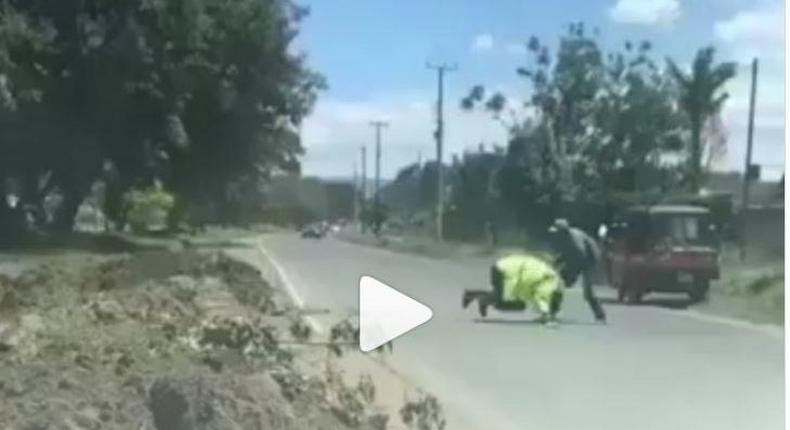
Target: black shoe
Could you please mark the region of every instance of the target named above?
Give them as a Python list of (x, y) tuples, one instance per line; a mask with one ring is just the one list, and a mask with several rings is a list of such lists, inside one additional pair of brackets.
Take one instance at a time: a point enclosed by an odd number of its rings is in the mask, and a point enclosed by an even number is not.
[(462, 308), (465, 309), (468, 307), (472, 300), (472, 296), (467, 292), (464, 292), (462, 299)]
[(605, 315), (600, 315), (602, 316), (597, 316), (595, 319), (597, 323), (605, 325), (607, 324), (607, 320)]
[(479, 306), (478, 308), (480, 316), (483, 318), (487, 317), (487, 312), (488, 304), (484, 302), (486, 301), (480, 300), (479, 301)]

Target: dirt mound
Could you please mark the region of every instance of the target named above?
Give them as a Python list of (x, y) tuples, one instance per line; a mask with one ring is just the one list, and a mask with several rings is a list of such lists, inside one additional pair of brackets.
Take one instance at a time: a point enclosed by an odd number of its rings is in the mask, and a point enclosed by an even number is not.
[(297, 373), (294, 353), (283, 345), (293, 323), (281, 310), (289, 305), (262, 280), (256, 269), (220, 254), (157, 251), (108, 259), (88, 257), (79, 265), (44, 264), (14, 277), (0, 275), (0, 405), (0, 429), (152, 429), (161, 430), (200, 429), (326, 429), (371, 428), (386, 420), (366, 412), (367, 405), (353, 389)]

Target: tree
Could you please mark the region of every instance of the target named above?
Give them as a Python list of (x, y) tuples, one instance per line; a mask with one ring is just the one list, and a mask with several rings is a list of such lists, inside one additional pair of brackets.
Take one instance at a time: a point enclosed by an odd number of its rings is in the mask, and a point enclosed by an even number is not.
[(684, 126), (683, 118), (675, 106), (671, 77), (656, 65), (651, 57), (652, 45), (644, 41), (637, 45), (627, 41), (624, 45), (624, 51), (608, 53), (606, 64), (606, 75), (596, 101), (583, 160), (588, 160), (588, 171), (575, 177), (577, 183), (588, 184), (588, 193), (605, 195), (613, 191), (647, 191), (655, 187), (669, 187), (661, 178), (665, 163), (661, 159), (666, 155), (676, 153), (681, 149)]
[(684, 122), (674, 102), (674, 81), (651, 59), (652, 45), (646, 41), (637, 44), (626, 42), (622, 51), (605, 54), (598, 44), (596, 32), (588, 33), (582, 23), (573, 23), (560, 39), (556, 53), (534, 36), (526, 44), (530, 62), (515, 70), (530, 83), (531, 92), (523, 103), (528, 109), (528, 117), (515, 118), (510, 107), (515, 104), (497, 93), (489, 96), (482, 85), (475, 86), (461, 102), (462, 109), (472, 109), (481, 106), (507, 127), (510, 135), (507, 156), (498, 180), (503, 198), (507, 199), (519, 215), (534, 218), (529, 221), (522, 219), (523, 224), (545, 223), (553, 215), (562, 200), (600, 201), (612, 192), (645, 189), (649, 187), (669, 188), (671, 167), (665, 165), (663, 156), (680, 150)]
[(703, 180), (702, 159), (705, 151), (703, 137), (703, 128), (709, 118), (718, 113), (729, 96), (723, 87), (736, 73), (736, 64), (731, 62), (715, 64), (715, 49), (711, 47), (704, 47), (697, 52), (689, 73), (686, 72), (671, 59), (666, 60), (670, 71), (677, 84), (679, 93), (679, 104), (686, 114), (689, 122), (690, 132), (690, 139), (688, 143), (688, 184), (693, 192), (697, 192), (701, 186)]
[(449, 209), (445, 214), (445, 223), (448, 237), (465, 240), (484, 238), (486, 224), (493, 221), (497, 204), (496, 187), (496, 175), (504, 159), (503, 155), (492, 152), (486, 152), (482, 146), (478, 152), (466, 152), (463, 156), (453, 175), (455, 181), (449, 200)]
[(176, 198), (176, 215), (188, 213), (187, 208), (208, 207), (216, 218), (232, 199), (239, 199), (238, 189), (268, 178), (273, 172), (298, 170), (298, 156), (303, 152), (296, 130), (313, 105), (318, 91), (324, 86), (323, 78), (306, 67), (304, 55), (292, 53), (292, 44), (306, 11), (287, 0), (65, 0), (54, 2), (39, 0), (8, 0), (0, 8), (0, 185), (12, 179), (23, 184), (14, 191), (30, 204), (40, 206), (47, 194), (58, 193), (63, 201), (56, 211), (53, 228), (71, 230), (76, 212), (95, 180), (107, 181), (109, 215), (120, 218), (121, 196), (133, 187), (144, 187), (159, 179)]

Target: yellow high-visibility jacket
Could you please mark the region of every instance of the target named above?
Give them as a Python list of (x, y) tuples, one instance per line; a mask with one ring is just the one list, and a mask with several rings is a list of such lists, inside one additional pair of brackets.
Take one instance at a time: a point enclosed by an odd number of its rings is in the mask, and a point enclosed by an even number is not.
[(524, 254), (517, 254), (504, 257), (498, 260), (495, 265), (503, 274), (503, 301), (520, 301), (535, 307), (542, 313), (549, 313), (551, 298), (555, 291), (562, 292), (558, 274), (551, 265), (536, 257)]

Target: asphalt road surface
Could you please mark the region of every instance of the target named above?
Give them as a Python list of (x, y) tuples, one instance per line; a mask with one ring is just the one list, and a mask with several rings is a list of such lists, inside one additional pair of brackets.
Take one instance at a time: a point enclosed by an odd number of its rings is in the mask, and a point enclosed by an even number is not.
[[(394, 341), (393, 363), (403, 375), (437, 395), (447, 410), (448, 428), (513, 429), (624, 429), (716, 429), (780, 429), (784, 427), (784, 344), (781, 331), (767, 331), (702, 317), (689, 312), (648, 306), (620, 306), (607, 300), (608, 326), (596, 325), (578, 287), (569, 290), (561, 316), (563, 323), (555, 329), (530, 324), (531, 314), (490, 314), (486, 320), (480, 320), (475, 309), (461, 310), (460, 299), (463, 288), (486, 288), (489, 262), (484, 259), (457, 261), (429, 259), (355, 245), (329, 238), (322, 240), (300, 239), (295, 233), (264, 236), (261, 244), (281, 268), (307, 308), (331, 308), (332, 315), (319, 320), (320, 326), (345, 313), (355, 314), (358, 304), (358, 282), (360, 275), (371, 275), (434, 308), (434, 320)], [(598, 296), (612, 297), (610, 290), (601, 288)]]

